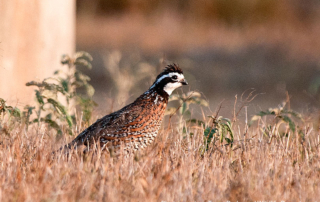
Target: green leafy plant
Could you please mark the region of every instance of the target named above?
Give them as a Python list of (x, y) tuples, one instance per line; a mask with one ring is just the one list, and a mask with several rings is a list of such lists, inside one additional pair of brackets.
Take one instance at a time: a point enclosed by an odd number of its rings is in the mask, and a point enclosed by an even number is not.
[[(14, 107), (10, 106), (7, 105), (5, 100), (1, 98), (0, 99), (0, 120), (4, 120), (6, 116), (5, 127), (3, 128), (0, 121), (0, 131), (5, 132), (8, 136), (10, 133), (11, 129), (13, 129), (15, 127), (16, 123), (27, 123), (34, 108), (27, 106), (25, 106), (23, 113), (18, 107)], [(28, 124), (26, 124), (27, 126), (28, 128)]]
[[(167, 109), (166, 114), (171, 116), (174, 114), (178, 113), (181, 117), (188, 118), (186, 122), (189, 123), (196, 124), (204, 129), (204, 140), (205, 150), (208, 150), (210, 142), (215, 142), (215, 139), (219, 139), (221, 143), (225, 141), (232, 146), (233, 140), (234, 142), (234, 137), (232, 129), (232, 124), (231, 120), (218, 115), (219, 112), (217, 112), (216, 116), (208, 116), (212, 121), (211, 126), (206, 126), (205, 121), (197, 119), (190, 119), (191, 114), (190, 107), (191, 104), (195, 104), (201, 106), (208, 107), (208, 102), (202, 98), (200, 93), (192, 91), (185, 94), (175, 94), (171, 95), (169, 101), (179, 101), (179, 107), (177, 108), (172, 107)], [(183, 127), (183, 132), (186, 133), (186, 127)], [(190, 132), (190, 136), (194, 135)]]
[[(83, 112), (84, 110), (83, 121), (88, 123), (91, 117), (92, 110), (96, 103), (92, 99), (94, 92), (94, 88), (87, 82), (91, 79), (77, 68), (77, 66), (81, 65), (90, 69), (92, 68), (90, 63), (92, 59), (91, 55), (85, 52), (77, 52), (73, 58), (63, 54), (61, 63), (68, 66), (68, 71), (65, 72), (60, 70), (54, 72), (54, 77), (47, 78), (40, 82), (33, 81), (26, 83), (26, 86), (36, 86), (35, 94), (37, 103), (37, 107), (26, 107), (27, 120), (26, 121), (27, 125), (31, 123), (38, 123), (38, 126), (42, 122), (47, 124), (56, 130), (58, 134), (62, 134), (61, 123), (67, 123), (69, 134), (72, 134), (73, 120), (74, 115), (71, 115), (73, 109), (77, 104)], [(33, 110), (36, 112), (36, 117), (30, 122), (29, 120)], [(78, 93), (78, 89), (83, 88), (85, 89), (85, 95)]]
[(268, 134), (273, 134), (272, 125), (274, 125), (279, 132), (279, 128), (282, 124), (286, 124), (287, 128), (293, 132), (297, 131), (296, 130), (296, 124), (293, 118), (293, 117), (299, 120), (303, 120), (301, 114), (295, 111), (289, 109), (285, 109), (286, 103), (285, 101), (284, 103), (276, 108), (269, 108), (269, 109), (265, 111), (261, 111), (256, 115), (252, 117), (249, 125), (251, 126), (253, 122), (261, 120), (262, 117), (270, 117), (272, 121), (272, 123), (270, 124), (266, 124), (264, 128), (264, 134), (268, 135), (269, 136)]
[[(91, 99), (95, 91), (92, 85), (89, 84), (90, 78), (78, 69), (77, 66), (83, 66), (88, 69), (92, 69), (91, 60), (92, 62), (92, 57), (89, 53), (81, 51), (83, 52), (77, 52), (73, 58), (71, 58), (67, 55), (63, 55), (61, 63), (68, 65), (69, 72), (65, 74), (65, 78), (63, 77), (59, 77), (61, 84), (64, 88), (67, 93), (66, 99), (68, 104), (70, 103), (70, 99), (74, 101), (80, 108), (83, 113), (83, 121), (88, 125), (92, 116), (92, 112), (93, 108), (98, 105)], [(85, 93), (83, 95), (77, 91), (80, 89), (84, 89)], [(55, 74), (59, 75), (60, 71), (56, 71)]]
[[(0, 99), (0, 120), (2, 120), (6, 117), (7, 117), (5, 133), (8, 134), (9, 134), (8, 129), (10, 130), (11, 129), (14, 127), (15, 123), (20, 122), (22, 117), (22, 114), (19, 108), (10, 106), (7, 105), (5, 100), (1, 98)], [(0, 129), (3, 130), (1, 124), (0, 122)]]
[(6, 101), (4, 99), (0, 98), (0, 115), (4, 116), (7, 113), (16, 118), (21, 118), (21, 112), (19, 108), (6, 105)]
[(210, 143), (213, 142), (213, 145), (218, 139), (222, 144), (224, 140), (225, 141), (232, 147), (234, 140), (234, 134), (232, 128), (232, 124), (231, 120), (227, 118), (223, 118), (222, 116), (216, 117), (218, 116), (208, 116), (212, 121), (211, 127), (206, 127), (204, 131), (204, 141), (205, 149), (208, 150), (209, 146)]
[[(173, 116), (173, 115), (178, 114), (181, 118), (179, 122), (179, 129), (181, 126), (183, 130), (183, 134), (187, 134), (187, 129), (185, 125), (182, 120), (186, 120), (187, 123), (197, 123), (200, 125), (204, 125), (204, 121), (197, 119), (192, 119), (191, 116), (190, 106), (191, 104), (195, 104), (199, 106), (208, 107), (209, 105), (207, 101), (203, 98), (202, 98), (200, 92), (191, 91), (185, 94), (172, 94), (169, 99), (169, 103), (170, 102), (178, 101), (179, 103), (178, 107), (170, 107), (166, 109), (165, 115), (169, 115), (169, 119), (170, 121)], [(193, 136), (192, 132), (188, 135)]]

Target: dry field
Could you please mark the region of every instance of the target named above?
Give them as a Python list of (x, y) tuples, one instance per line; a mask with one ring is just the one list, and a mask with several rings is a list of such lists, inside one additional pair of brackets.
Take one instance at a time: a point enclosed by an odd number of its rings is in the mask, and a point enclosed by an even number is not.
[[(205, 152), (203, 127), (188, 124), (176, 114), (170, 125), (166, 120), (157, 139), (149, 148), (131, 156), (114, 158), (107, 152), (102, 153), (98, 151), (84, 156), (76, 154), (68, 156), (59, 156), (56, 160), (50, 161), (50, 153), (66, 142), (70, 141), (72, 137), (65, 135), (57, 142), (53, 131), (41, 125), (32, 127), (26, 132), (23, 125), (13, 124), (6, 117), (1, 121), (0, 182), (0, 201), (314, 201), (320, 197), (320, 175), (319, 146), (320, 142), (318, 129), (313, 126), (314, 119), (305, 118), (304, 122), (296, 121), (297, 129), (293, 133), (286, 124), (263, 118), (256, 122), (249, 128), (246, 124), (246, 118), (237, 118), (233, 123), (234, 143), (232, 147), (215, 139), (215, 144), (211, 143)], [(84, 127), (79, 121), (75, 130), (81, 131)], [(210, 120), (206, 120), (206, 125), (211, 126)], [(187, 126), (184, 134), (182, 126)]]
[[(205, 1), (188, 0), (185, 9), (171, 8), (171, 1), (163, 1), (171, 9), (151, 9), (153, 0), (149, 5), (140, 1), (97, 1), (90, 7), (93, 0), (78, 4), (77, 28), (77, 48), (93, 52), (95, 72), (92, 81), (96, 93), (94, 98), (101, 107), (91, 122), (116, 109), (133, 99), (138, 92), (152, 81), (151, 75), (156, 75), (157, 67), (162, 68), (160, 63), (167, 60), (179, 63), (185, 71), (191, 90), (201, 91), (211, 101), (209, 106), (218, 108), (219, 102), (225, 99), (220, 115), (230, 114), (231, 126), (220, 131), (214, 128), (226, 123), (221, 119), (219, 124), (213, 124), (213, 119), (208, 117), (217, 115), (206, 108), (191, 108), (189, 117), (196, 117), (202, 121), (200, 125), (190, 122), (178, 112), (171, 117), (167, 116), (154, 143), (147, 148), (129, 156), (116, 156), (97, 150), (87, 154), (73, 152), (68, 156), (60, 154), (53, 159), (51, 153), (74, 138), (68, 134), (70, 129), (62, 123), (62, 135), (57, 135), (55, 130), (45, 125), (44, 114), (39, 111), (38, 120), (44, 119), (39, 125), (35, 123), (28, 127), (13, 117), (0, 114), (0, 202), (13, 201), (164, 201), (168, 202), (175, 201), (315, 201), (320, 199), (320, 177), (319, 90), (320, 21), (319, 4), (315, 1), (274, 1), (239, 1), (211, 1), (227, 7), (215, 10), (216, 4), (203, 6)], [(274, 107), (269, 98), (279, 101), (288, 92), (292, 93), (291, 106), (301, 113), (302, 120), (296, 118), (294, 113), (283, 113), (282, 109), (266, 110), (265, 106)], [(255, 100), (255, 104), (234, 104), (234, 95), (252, 87), (257, 88), (257, 93), (267, 93)], [(105, 16), (97, 12), (101, 2), (112, 2), (116, 5), (131, 4), (122, 14)], [(88, 126), (81, 119), (81, 114), (85, 117), (85, 111), (78, 111), (75, 124), (70, 126), (76, 135)], [(250, 123), (251, 117), (260, 110), (265, 110), (263, 116)], [(316, 91), (311, 97), (307, 91), (314, 81)], [(38, 95), (37, 110), (45, 105)], [(213, 131), (213, 137), (209, 143), (206, 136)], [(21, 110), (26, 105), (17, 101), (17, 105)], [(291, 109), (288, 101), (286, 110)], [(121, 54), (122, 50), (131, 54)], [(44, 96), (47, 105), (49, 99)], [(88, 82), (83, 76), (82, 81)]]

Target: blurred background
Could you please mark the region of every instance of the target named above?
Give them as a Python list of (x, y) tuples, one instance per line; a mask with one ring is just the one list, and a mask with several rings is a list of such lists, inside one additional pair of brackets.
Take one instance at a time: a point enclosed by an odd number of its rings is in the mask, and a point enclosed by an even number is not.
[[(132, 101), (150, 86), (159, 72), (168, 64), (173, 62), (179, 64), (183, 69), (189, 84), (183, 91), (193, 90), (201, 92), (208, 99), (212, 112), (224, 99), (222, 113), (232, 112), (236, 94), (240, 100), (241, 94), (253, 88), (258, 95), (249, 105), (249, 113), (255, 113), (262, 109), (276, 106), (286, 99), (286, 91), (291, 96), (291, 107), (303, 113), (311, 112), (318, 108), (320, 99), (318, 88), (320, 84), (320, 2), (316, 0), (178, 0), (77, 0), (72, 2), (69, 7), (68, 15), (63, 15), (57, 25), (64, 25), (63, 30), (71, 30), (69, 35), (64, 31), (60, 36), (71, 36), (60, 44), (69, 44), (68, 48), (62, 49), (57, 53), (69, 53), (75, 50), (81, 50), (89, 52), (93, 57), (93, 69), (89, 71), (84, 70), (92, 79), (91, 83), (96, 90), (94, 99), (98, 104), (98, 109), (101, 114), (112, 111)], [(60, 6), (48, 8), (46, 12), (52, 13), (52, 20), (47, 23), (50, 32), (56, 32), (55, 27), (49, 28), (57, 19), (57, 13), (62, 13), (61, 9), (67, 7), (62, 0)], [(5, 48), (0, 46), (0, 57), (5, 58)], [(47, 64), (45, 68), (49, 69), (49, 73), (56, 69)], [(2, 75), (7, 63), (2, 63)], [(59, 61), (58, 56), (52, 59)], [(67, 21), (71, 21), (69, 25), (65, 25)], [(0, 94), (4, 98), (8, 94)], [(50, 40), (57, 41), (53, 36)], [(29, 12), (38, 12), (36, 9)], [(1, 1), (3, 6), (5, 0)], [(16, 72), (14, 76), (20, 73)], [(10, 96), (15, 98), (19, 96)]]

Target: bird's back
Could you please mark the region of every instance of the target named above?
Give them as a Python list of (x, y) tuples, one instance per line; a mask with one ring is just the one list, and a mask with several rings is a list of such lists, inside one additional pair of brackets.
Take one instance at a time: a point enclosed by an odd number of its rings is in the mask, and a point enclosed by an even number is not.
[(103, 148), (115, 149), (120, 147), (122, 142), (125, 150), (136, 150), (143, 148), (152, 143), (158, 132), (162, 121), (167, 104), (168, 99), (160, 95), (156, 92), (149, 92), (147, 91), (132, 103), (115, 112), (105, 116), (94, 123), (78, 135), (68, 146), (69, 147), (84, 145), (89, 147), (97, 143)]

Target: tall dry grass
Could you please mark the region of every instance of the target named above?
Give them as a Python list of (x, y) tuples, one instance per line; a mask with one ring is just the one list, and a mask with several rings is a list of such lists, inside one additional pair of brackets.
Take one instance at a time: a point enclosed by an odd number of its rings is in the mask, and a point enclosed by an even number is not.
[[(300, 127), (302, 132), (289, 132), (287, 136), (281, 136), (276, 125), (271, 125), (273, 133), (268, 139), (263, 131), (261, 122), (256, 123), (246, 132), (245, 119), (240, 118), (234, 123), (233, 128), (236, 141), (232, 148), (216, 141), (216, 146), (210, 146), (208, 152), (203, 152), (204, 145), (203, 128), (184, 124), (172, 124), (164, 123), (163, 128), (154, 143), (146, 149), (129, 157), (112, 158), (108, 152), (89, 153), (85, 156), (73, 154), (68, 157), (63, 155), (52, 161), (48, 156), (52, 151), (73, 138), (66, 134), (62, 141), (56, 141), (54, 134), (45, 127), (33, 128), (28, 132), (24, 131), (24, 126), (16, 124), (12, 129), (8, 128), (8, 120), (1, 121), (0, 179), (0, 201), (208, 201), (313, 201), (320, 198), (319, 132), (310, 123), (301, 123)], [(179, 126), (187, 125), (186, 135)], [(82, 125), (78, 122), (78, 130), (84, 129)], [(188, 136), (189, 132), (195, 133), (192, 137)]]

